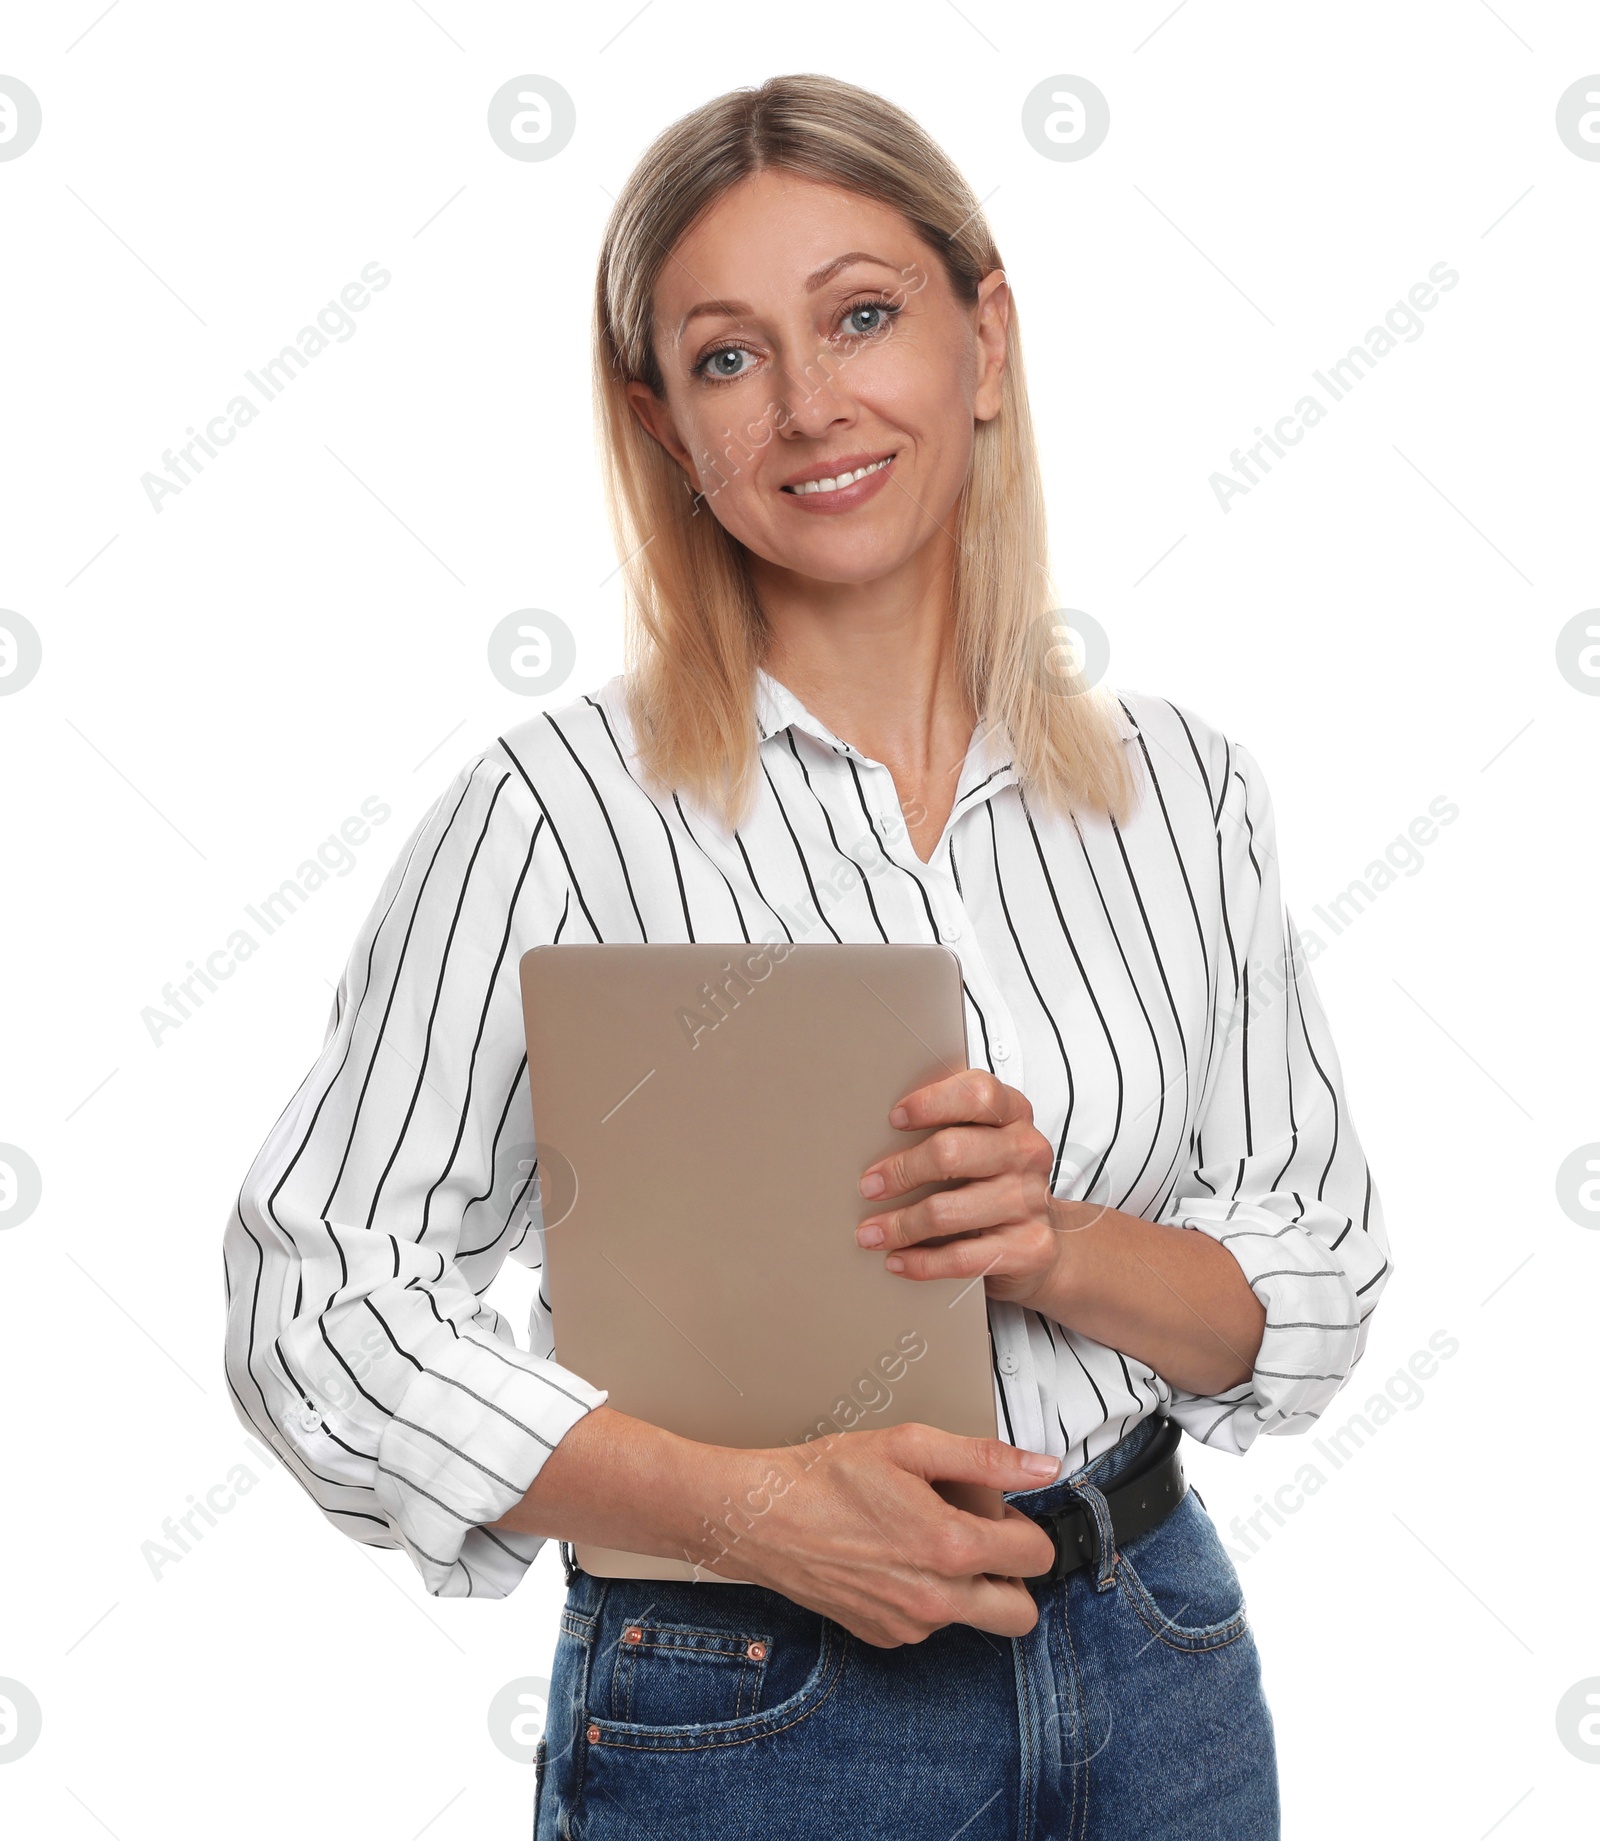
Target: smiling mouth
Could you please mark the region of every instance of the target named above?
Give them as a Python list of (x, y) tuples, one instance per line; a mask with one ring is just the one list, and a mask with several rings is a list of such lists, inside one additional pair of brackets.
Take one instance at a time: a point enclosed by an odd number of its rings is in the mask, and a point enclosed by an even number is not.
[(799, 496), (820, 492), (831, 492), (844, 489), (858, 480), (888, 467), (895, 456), (890, 455), (881, 460), (829, 478), (785, 486), (779, 489)]

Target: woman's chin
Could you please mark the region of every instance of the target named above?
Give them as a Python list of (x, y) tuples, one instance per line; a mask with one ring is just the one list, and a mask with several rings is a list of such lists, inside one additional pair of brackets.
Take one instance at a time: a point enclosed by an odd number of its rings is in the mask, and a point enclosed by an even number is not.
[(807, 579), (841, 586), (870, 584), (890, 576), (907, 563), (921, 546), (921, 537), (864, 530), (848, 531), (832, 523), (817, 531), (809, 542), (777, 541), (767, 534), (763, 541), (740, 536), (745, 547), (774, 568)]

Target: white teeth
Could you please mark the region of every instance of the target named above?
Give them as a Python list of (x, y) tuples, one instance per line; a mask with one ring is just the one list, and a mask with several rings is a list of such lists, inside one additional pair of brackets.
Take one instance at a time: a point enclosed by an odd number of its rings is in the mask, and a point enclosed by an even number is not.
[(831, 478), (801, 483), (786, 489), (798, 495), (816, 492), (829, 492), (843, 489), (855, 481), (888, 465), (893, 456), (889, 456), (880, 461)]

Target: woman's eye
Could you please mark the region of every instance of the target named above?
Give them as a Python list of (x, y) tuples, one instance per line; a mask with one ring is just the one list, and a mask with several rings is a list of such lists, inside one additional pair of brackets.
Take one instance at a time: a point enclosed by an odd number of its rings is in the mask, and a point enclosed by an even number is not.
[(723, 381), (730, 380), (743, 374), (742, 367), (735, 365), (730, 369), (728, 361), (738, 361), (751, 355), (742, 348), (732, 346), (718, 349), (706, 355), (695, 368), (698, 373)]
[[(900, 309), (898, 304), (887, 301), (863, 300), (845, 309), (839, 322), (841, 332), (848, 338), (868, 338), (883, 331)], [(745, 348), (731, 345), (712, 349), (693, 365), (691, 374), (712, 382), (727, 382), (736, 380), (745, 374), (747, 368), (742, 361), (755, 356)]]

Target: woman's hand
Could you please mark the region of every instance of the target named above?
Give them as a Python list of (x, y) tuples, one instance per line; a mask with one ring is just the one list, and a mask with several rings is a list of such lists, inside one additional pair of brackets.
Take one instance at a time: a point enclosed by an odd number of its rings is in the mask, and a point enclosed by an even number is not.
[(887, 1203), (932, 1180), (961, 1179), (958, 1187), (938, 1191), (906, 1207), (888, 1206), (861, 1222), (855, 1234), (861, 1247), (884, 1249), (888, 1269), (914, 1279), (982, 1277), (988, 1296), (1022, 1304), (1053, 1289), (1068, 1213), (1083, 1206), (1053, 1197), (1048, 1186), (1055, 1152), (1034, 1124), (1031, 1104), (1024, 1094), (983, 1070), (966, 1070), (907, 1094), (891, 1112), (890, 1123), (901, 1129), (940, 1127), (919, 1143), (871, 1164), (860, 1179), (861, 1194)]
[(728, 1579), (763, 1585), (833, 1619), (872, 1646), (915, 1644), (946, 1624), (962, 1623), (1004, 1638), (1025, 1635), (1037, 1623), (1038, 1607), (1025, 1581), (1050, 1571), (1055, 1546), (1045, 1529), (1008, 1502), (1000, 1520), (968, 1512), (948, 1502), (935, 1485), (949, 1481), (1003, 1492), (1036, 1490), (1059, 1475), (1059, 1460), (994, 1439), (962, 1436), (917, 1423), (815, 1437), (795, 1446), (751, 1450), (698, 1443), (603, 1405), (590, 1410), (559, 1440), (521, 1500), (489, 1526), (691, 1561)]
[[(888, 1204), (857, 1227), (859, 1245), (884, 1249), (886, 1266), (908, 1279), (982, 1278), (989, 1296), (1022, 1304), (1062, 1325), (1145, 1363), (1174, 1386), (1199, 1394), (1221, 1394), (1251, 1377), (1265, 1330), (1265, 1309), (1229, 1248), (1205, 1233), (1157, 1222), (1100, 1203), (1052, 1197), (1047, 1184), (1055, 1153), (1036, 1127), (1027, 1097), (984, 1070), (967, 1070), (916, 1090), (894, 1107), (889, 1122), (903, 1129), (935, 1128), (922, 1142), (870, 1164), (860, 1183), (865, 1196), (874, 1177), (882, 1180), (876, 1196)], [(893, 1201), (923, 1183), (958, 1178), (959, 1185), (900, 1208)]]
[(770, 1588), (831, 1618), (876, 1648), (916, 1644), (947, 1624), (962, 1623), (1004, 1638), (1026, 1635), (1037, 1623), (1038, 1607), (1025, 1581), (1049, 1571), (1055, 1556), (1052, 1540), (1041, 1526), (1008, 1502), (1002, 1519), (991, 1519), (951, 1507), (932, 1486), (941, 1479), (1009, 1491), (1036, 1489), (1059, 1474), (1059, 1461), (992, 1439), (957, 1436), (921, 1423), (910, 1423), (868, 1431), (853, 1431), (773, 1450), (725, 1453), (735, 1481), (724, 1489), (716, 1527), (683, 1551), (713, 1572)]

